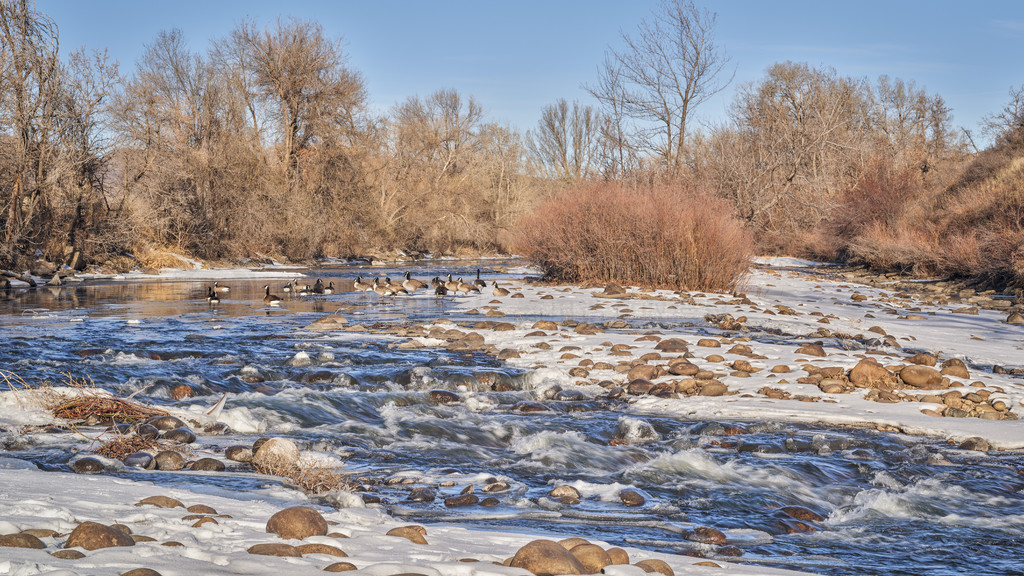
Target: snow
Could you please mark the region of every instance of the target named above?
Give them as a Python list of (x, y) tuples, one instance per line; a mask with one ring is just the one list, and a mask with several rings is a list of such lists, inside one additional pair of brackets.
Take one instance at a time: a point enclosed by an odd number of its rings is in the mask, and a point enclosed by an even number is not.
[[(450, 525), (426, 525), (426, 546), (385, 534), (393, 528), (409, 525), (390, 518), (382, 508), (317, 508), (330, 524), (328, 532), (342, 534), (348, 537), (314, 536), (301, 540), (285, 540), (266, 532), (266, 522), (275, 512), (293, 505), (311, 505), (297, 492), (266, 496), (263, 500), (239, 500), (228, 489), (212, 493), (158, 487), (148, 482), (100, 476), (52, 472), (41, 472), (16, 459), (0, 458), (0, 535), (31, 529), (48, 529), (66, 535), (81, 521), (126, 525), (134, 534), (151, 537), (156, 541), (87, 551), (85, 559), (65, 560), (49, 555), (61, 547), (65, 536), (41, 538), (47, 549), (0, 548), (0, 575), (67, 574), (114, 575), (145, 566), (165, 576), (196, 574), (322, 574), (325, 567), (337, 561), (347, 561), (359, 568), (352, 575), (389, 575), (406, 572), (443, 576), (505, 576), (530, 574), (526, 570), (498, 565), (522, 546), (539, 537), (556, 538), (560, 536), (474, 530)], [(292, 544), (323, 543), (342, 549), (349, 557), (343, 558), (310, 553), (298, 559), (251, 555), (247, 551), (252, 545), (277, 542)], [(155, 494), (180, 500), (186, 507), (202, 503), (217, 510), (216, 522), (194, 528), (186, 510), (136, 504)], [(655, 557), (665, 560), (680, 574), (716, 574), (722, 569), (693, 565), (701, 559), (626, 548), (632, 562)], [(727, 565), (732, 575), (783, 575), (795, 573), (776, 569)], [(165, 546), (166, 542), (178, 542), (183, 546)], [(621, 574), (632, 573), (623, 567)]]

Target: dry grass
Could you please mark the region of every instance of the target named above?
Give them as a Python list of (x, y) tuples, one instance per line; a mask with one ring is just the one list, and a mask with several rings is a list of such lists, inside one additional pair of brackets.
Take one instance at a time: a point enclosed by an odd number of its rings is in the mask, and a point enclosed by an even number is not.
[(97, 439), (98, 447), (93, 448), (92, 451), (105, 457), (120, 460), (129, 455), (137, 452), (146, 451), (157, 451), (163, 448), (157, 440), (148, 440), (143, 438), (136, 434), (130, 434), (128, 435), (115, 435), (112, 439), (106, 440), (101, 440)]
[(517, 251), (543, 268), (550, 279), (566, 282), (614, 282), (679, 289), (710, 291), (733, 291), (747, 271), (753, 248), (750, 236), (733, 216), (730, 204), (684, 187), (628, 188), (620, 184), (601, 183), (568, 190), (543, 203), (519, 222), (513, 242)]
[(166, 269), (170, 268), (179, 269), (193, 269), (193, 264), (179, 254), (166, 250), (147, 248), (139, 251), (137, 255), (138, 263), (142, 268), (161, 269)]
[(325, 466), (320, 462), (300, 460), (297, 464), (281, 461), (271, 461), (253, 462), (253, 466), (258, 473), (282, 477), (290, 484), (298, 487), (308, 494), (319, 494), (338, 489), (353, 489), (352, 485), (345, 477), (334, 470)]

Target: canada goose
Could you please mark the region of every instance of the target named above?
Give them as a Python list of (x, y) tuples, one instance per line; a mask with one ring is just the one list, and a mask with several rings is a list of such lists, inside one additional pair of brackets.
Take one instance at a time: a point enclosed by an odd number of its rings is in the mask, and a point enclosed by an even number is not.
[(434, 286), (434, 292), (437, 297), (442, 297), (448, 294), (448, 290), (444, 284), (439, 281), (439, 279), (435, 278), (435, 280), (438, 280)]
[(280, 304), (281, 300), (279, 296), (271, 294), (270, 291), (269, 285), (265, 285), (265, 296), (263, 300), (266, 305), (272, 306), (276, 306)]
[(445, 282), (445, 286), (449, 292), (453, 292), (454, 293), (458, 291), (459, 287), (459, 282), (452, 279), (452, 274), (448, 273), (447, 277), (447, 281)]
[(375, 293), (382, 297), (390, 295), (388, 288), (383, 284), (379, 282), (379, 278), (374, 278), (373, 282), (372, 289)]
[(495, 280), (493, 283), (493, 295), (496, 297), (504, 297), (509, 295), (509, 291), (507, 289), (499, 287), (497, 282)]
[(365, 282), (362, 279), (361, 275), (354, 281), (353, 286), (356, 291), (366, 292), (371, 291), (375, 288), (373, 283)]
[(322, 280), (318, 278), (315, 283), (311, 291), (316, 294), (323, 294), (325, 288)]
[(482, 288), (487, 286), (486, 281), (483, 281), (480, 277), (480, 273), (481, 273), (480, 269), (476, 269), (476, 278), (473, 282), (474, 285)]
[(215, 292), (226, 293), (230, 291), (230, 288), (227, 286), (223, 286), (219, 285), (219, 282), (215, 282), (213, 286), (213, 291)]
[(282, 291), (286, 293), (290, 293), (292, 291), (292, 287), (297, 283), (294, 279), (287, 283), (282, 287)]
[(402, 284), (402, 285), (409, 294), (413, 294), (416, 290), (422, 288), (426, 288), (427, 284), (425, 282), (415, 279), (411, 279), (411, 272), (407, 271), (405, 274), (405, 279)]
[(208, 293), (206, 299), (211, 305), (215, 305), (220, 303), (220, 299), (215, 292), (213, 287), (208, 288)]
[(312, 288), (308, 284), (299, 290), (298, 295), (301, 296), (308, 296), (312, 294)]
[(328, 286), (323, 289), (323, 293), (326, 294), (333, 294), (335, 290), (334, 285), (332, 280), (331, 282), (329, 282)]
[(469, 283), (464, 282), (462, 278), (460, 277), (457, 282), (457, 287), (456, 292), (461, 291), (468, 295), (474, 291), (478, 293), (480, 292), (479, 287)]
[(391, 293), (391, 295), (395, 295), (402, 294), (408, 295), (409, 293), (405, 288), (399, 285), (393, 284), (391, 278), (386, 276), (385, 281), (385, 285)]

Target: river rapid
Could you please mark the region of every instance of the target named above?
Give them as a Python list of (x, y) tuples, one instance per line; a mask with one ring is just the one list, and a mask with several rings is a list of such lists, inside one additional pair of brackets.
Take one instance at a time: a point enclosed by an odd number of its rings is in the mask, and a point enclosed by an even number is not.
[[(487, 280), (522, 278), (523, 270), (487, 261), (439, 263), (407, 268), (333, 267), (307, 271), (303, 284), (319, 277), (338, 286), (337, 294), (285, 298), (280, 307), (263, 305), (265, 283), (280, 295), (286, 279), (222, 279), (232, 290), (214, 307), (203, 297), (212, 280), (98, 280), (0, 295), (0, 366), (31, 383), (66, 381), (68, 374), (116, 394), (162, 407), (212, 406), (227, 393), (227, 409), (245, 408), (259, 430), (200, 436), (200, 444), (213, 451), (266, 436), (287, 436), (303, 446), (344, 459), (344, 470), (392, 515), (421, 523), (456, 523), (469, 526), (599, 539), (613, 544), (833, 575), (890, 574), (896, 575), (1024, 574), (1024, 455), (1015, 452), (985, 453), (962, 450), (939, 439), (907, 436), (864, 428), (844, 428), (755, 420), (723, 422), (636, 411), (629, 403), (592, 394), (553, 394), (551, 384), (482, 353), (450, 352), (443, 348), (400, 348), (397, 339), (359, 332), (311, 332), (302, 327), (338, 310), (353, 324), (426, 323), (442, 317), (468, 327), (478, 320), (430, 293), (388, 299), (351, 290), (355, 275), (400, 277), (409, 269), (421, 280), (448, 273), (469, 278), (481, 267)], [(209, 486), (257, 494), (271, 479), (232, 466), (223, 473), (157, 472), (124, 467), (116, 475), (175, 486)], [(47, 441), (30, 441), (10, 431), (1, 434), (6, 456), (28, 460), (46, 470), (68, 470), (68, 460), (85, 447), (74, 435), (46, 435)], [(442, 500), (469, 487), (498, 501), (494, 506), (446, 507)], [(726, 546), (688, 540), (694, 526), (712, 526), (728, 535)], [(548, 495), (558, 485), (575, 486), (583, 499), (568, 505)], [(822, 520), (799, 522), (781, 510), (795, 505), (821, 514)], [(623, 489), (633, 489), (645, 498), (642, 506), (625, 506), (618, 496)], [(408, 500), (413, 488), (429, 487), (438, 497), (425, 503)], [(458, 401), (440, 404), (432, 390), (455, 391)], [(524, 401), (540, 403), (548, 410), (528, 413), (516, 408)], [(175, 401), (170, 392), (184, 383), (194, 394)], [(509, 489), (485, 494), (481, 489), (500, 480)], [(505, 317), (508, 322), (537, 320)]]

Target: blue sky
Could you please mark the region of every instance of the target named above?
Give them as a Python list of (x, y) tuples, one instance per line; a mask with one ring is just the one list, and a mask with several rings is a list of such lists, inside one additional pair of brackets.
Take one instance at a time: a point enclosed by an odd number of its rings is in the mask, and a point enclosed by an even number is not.
[[(242, 18), (251, 17), (264, 25), (281, 16), (318, 20), (329, 35), (342, 37), (350, 65), (364, 76), (374, 109), (382, 111), (412, 95), (424, 96), (444, 87), (478, 98), (490, 119), (526, 130), (535, 127), (542, 107), (560, 98), (593, 103), (580, 85), (593, 81), (607, 47), (619, 44), (621, 32), (631, 33), (658, 5), (657, 0), (542, 0), (471, 1), (351, 0), (339, 1), (192, 0), (164, 1), (116, 0), (37, 0), (37, 7), (57, 21), (63, 52), (79, 47), (107, 48), (126, 74), (134, 70), (135, 61), (160, 30), (180, 28), (195, 50), (206, 51), (211, 39), (225, 36)], [(715, 37), (727, 49), (736, 77), (720, 96), (696, 110), (702, 122), (721, 122), (739, 84), (759, 80), (771, 63), (788, 60), (835, 68), (840, 75), (874, 78), (882, 74), (911, 81), (946, 100), (958, 125), (974, 130), (983, 115), (999, 109), (1006, 101), (1009, 87), (1024, 84), (1024, 1), (831, 1), (705, 0), (697, 3), (719, 14)]]

